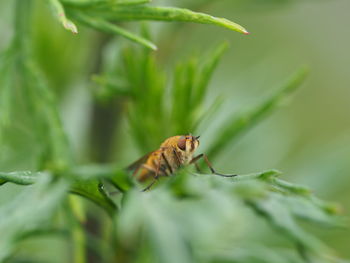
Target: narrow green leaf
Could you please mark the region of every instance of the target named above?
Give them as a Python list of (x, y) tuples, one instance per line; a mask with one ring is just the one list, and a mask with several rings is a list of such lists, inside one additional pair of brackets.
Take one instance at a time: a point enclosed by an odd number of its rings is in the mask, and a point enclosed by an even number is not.
[(154, 251), (158, 256), (159, 262), (167, 262), (171, 263), (182, 262), (193, 262), (190, 251), (180, 230), (181, 226), (178, 225), (178, 221), (174, 220), (170, 213), (169, 207), (165, 207), (161, 202), (155, 202), (156, 199), (153, 198), (143, 203), (145, 207), (146, 219), (148, 234), (150, 238), (149, 242), (153, 243)]
[(7, 182), (10, 182), (21, 185), (29, 185), (34, 183), (41, 177), (45, 174), (47, 173), (43, 172), (39, 172), (23, 171), (16, 171), (14, 172), (0, 172), (0, 184), (3, 184)]
[(8, 49), (1, 53), (0, 54), (0, 144), (2, 144), (3, 137), (3, 130), (11, 121), (11, 112), (13, 105), (12, 101), (14, 97), (13, 94), (13, 80), (14, 74), (15, 56), (15, 49), (16, 49), (15, 45), (11, 45)]
[(311, 190), (308, 188), (307, 187), (295, 184), (282, 180), (278, 178), (272, 178), (271, 181), (272, 183), (281, 188), (296, 194), (301, 195), (308, 196), (311, 194)]
[(147, 193), (147, 194), (137, 191), (129, 191), (126, 196), (123, 207), (118, 222), (119, 238), (126, 242), (135, 242), (139, 237), (141, 231), (142, 231), (142, 235), (151, 246), (153, 260), (159, 262), (193, 262), (188, 248), (185, 243), (182, 226), (177, 219), (181, 219), (178, 217), (173, 217), (177, 215), (169, 205), (174, 205), (174, 203), (168, 203), (167, 200), (161, 200), (168, 198), (167, 194)]
[(341, 218), (330, 213), (322, 207), (315, 203), (309, 198), (305, 198), (304, 196), (296, 195), (276, 195), (276, 198), (279, 198), (281, 203), (283, 203), (295, 216), (314, 223), (319, 223), (333, 227), (338, 226), (345, 226), (344, 222), (342, 222)]
[(111, 178), (112, 177), (119, 173), (122, 169), (117, 166), (118, 165), (112, 164), (88, 164), (90, 165), (79, 166), (73, 167), (70, 173), (75, 177), (78, 178), (86, 180), (95, 179)]
[(117, 6), (124, 5), (137, 5), (149, 3), (153, 0), (120, 0), (116, 1), (116, 3)]
[(0, 140), (1, 142), (2, 133), (1, 135), (3, 126), (6, 126), (10, 121), (10, 116), (12, 104), (11, 102), (12, 100), (12, 80), (11, 78), (13, 73), (12, 68), (13, 64), (12, 66), (7, 60), (5, 57), (4, 65), (0, 65)]
[(277, 194), (270, 193), (268, 197), (260, 200), (253, 201), (249, 201), (249, 204), (261, 215), (265, 216), (268, 223), (275, 227), (279, 231), (281, 231), (286, 235), (284, 236), (294, 242), (301, 244), (309, 251), (318, 254), (329, 253), (329, 249), (320, 241), (317, 238), (306, 232), (297, 224), (294, 218), (293, 211), (283, 202), (283, 198)]
[(69, 191), (73, 193), (84, 197), (95, 203), (106, 210), (109, 215), (113, 216), (117, 212), (117, 208), (115, 204), (113, 202), (103, 191), (100, 187), (100, 181), (98, 180), (75, 180), (73, 185)]
[(123, 171), (121, 171), (119, 170), (114, 176), (109, 179), (112, 184), (120, 191), (124, 193), (131, 189), (131, 188), (134, 184), (131, 178)]
[(232, 119), (227, 121), (222, 129), (218, 129), (218, 135), (216, 136), (214, 141), (207, 153), (210, 158), (216, 158), (219, 153), (228, 145), (233, 141), (244, 131), (250, 128), (255, 125), (263, 118), (278, 106), (282, 99), (283, 99), (289, 95), (299, 87), (303, 82), (306, 77), (308, 72), (308, 68), (302, 68), (280, 89), (250, 111), (242, 114), (237, 117), (233, 116)]
[(60, 2), (59, 0), (49, 0), (49, 2), (54, 12), (58, 19), (65, 29), (69, 30), (70, 31), (75, 34), (79, 33), (78, 32), (78, 30), (76, 26), (72, 21), (67, 18), (65, 12), (64, 8)]
[(217, 47), (210, 56), (207, 62), (205, 63), (203, 68), (200, 74), (198, 82), (196, 89), (196, 95), (193, 102), (196, 106), (200, 105), (204, 99), (206, 95), (206, 91), (209, 85), (208, 85), (213, 74), (217, 66), (220, 59), (229, 46), (226, 42)]
[(107, 76), (94, 75), (93, 77), (92, 75), (92, 80), (99, 85), (99, 89), (96, 92), (96, 96), (102, 100), (106, 100), (121, 96), (130, 97), (132, 96), (130, 89), (126, 87), (128, 85), (125, 83), (121, 83)]
[(78, 166), (72, 169), (71, 173), (74, 177), (85, 181), (88, 180), (99, 180), (104, 179), (114, 185), (116, 188), (122, 192), (125, 192), (131, 188), (133, 184), (130, 178), (123, 168), (122, 169), (117, 166), (113, 164), (107, 164), (103, 165), (99, 164), (92, 164), (85, 166)]
[(208, 251), (203, 251), (204, 257), (212, 259), (208, 262), (220, 262), (259, 263), (279, 263), (283, 262), (288, 263), (305, 263), (305, 261), (299, 258), (295, 254), (289, 253), (285, 250), (279, 249), (263, 244), (256, 244), (256, 242), (252, 242), (247, 246), (241, 244), (233, 246), (230, 249), (220, 250), (215, 253), (208, 253)]
[(322, 209), (326, 212), (330, 214), (335, 214), (333, 215), (340, 214), (341, 214), (342, 210), (342, 207), (335, 203), (329, 202), (327, 202), (316, 197), (312, 195), (309, 198), (313, 203)]
[(68, 140), (63, 127), (57, 107), (56, 99), (53, 93), (48, 86), (43, 76), (36, 63), (27, 58), (24, 62), (24, 76), (26, 81), (24, 85), (28, 85), (28, 93), (30, 97), (28, 98), (33, 108), (34, 113), (37, 118), (37, 131), (39, 140), (47, 139), (51, 156), (48, 157), (48, 163), (47, 165), (50, 170), (64, 170), (71, 166), (73, 159)]
[(196, 115), (192, 124), (192, 128), (191, 130), (195, 133), (193, 134), (197, 134), (197, 130), (199, 125), (207, 120), (209, 120), (214, 117), (215, 113), (216, 115), (221, 105), (222, 105), (224, 101), (224, 97), (222, 94), (221, 96), (219, 95), (211, 105), (207, 107), (205, 111), (199, 111), (201, 112), (197, 115)]
[(152, 1), (150, 0), (116, 0), (112, 1), (100, 0), (62, 0), (61, 2), (68, 6), (80, 7), (93, 8), (113, 8), (117, 6), (119, 6), (126, 5), (124, 6), (133, 5), (139, 5), (149, 3)]
[(59, 205), (63, 200), (68, 189), (68, 183), (62, 179), (52, 184), (52, 177), (41, 177), (35, 185), (27, 188), (12, 200), (0, 207), (0, 230), (1, 234), (0, 243), (0, 261), (2, 262), (16, 249), (18, 241), (23, 236), (36, 230), (40, 230), (43, 226), (43, 223), (47, 223), (47, 222), (57, 209)]
[(157, 50), (157, 48), (155, 44), (154, 44), (150, 41), (142, 37), (136, 35), (120, 27), (105, 20), (90, 16), (88, 16), (80, 12), (71, 12), (72, 16), (80, 22), (97, 30), (107, 33), (121, 35), (130, 40), (140, 44), (144, 46), (153, 50)]
[(199, 74), (198, 67), (198, 62), (196, 58), (191, 58), (185, 63), (178, 64), (175, 70), (174, 77), (174, 82), (172, 88), (172, 121), (175, 125), (173, 132), (175, 134), (181, 134), (190, 133), (194, 123), (193, 116), (195, 112), (191, 110), (196, 106), (192, 102), (196, 94), (193, 93), (195, 92), (196, 80)]
[[(86, 177), (81, 173), (85, 171), (86, 167), (84, 168), (77, 168), (74, 172), (74, 168), (70, 173), (71, 177), (68, 177), (68, 179), (72, 179), (70, 190), (70, 192), (84, 197), (104, 208), (112, 217), (116, 211), (116, 207), (112, 200), (100, 189), (100, 181), (97, 179), (93, 179), (91, 178), (112, 177), (115, 172), (115, 170), (106, 167), (96, 169), (86, 174)], [(0, 185), (9, 182), (21, 185), (29, 185), (33, 184), (43, 177), (47, 177), (50, 173), (42, 172), (17, 171), (15, 172), (0, 172)], [(127, 187), (124, 184), (123, 187)]]
[(186, 9), (170, 7), (137, 6), (130, 7), (119, 7), (112, 10), (105, 10), (104, 13), (106, 15), (111, 19), (118, 21), (143, 20), (175, 21), (186, 22), (192, 22), (206, 24), (211, 24), (223, 27), (232, 30), (245, 34), (250, 34), (247, 30), (241, 26), (229, 20), (222, 18), (220, 18), (205, 14), (196, 12)]

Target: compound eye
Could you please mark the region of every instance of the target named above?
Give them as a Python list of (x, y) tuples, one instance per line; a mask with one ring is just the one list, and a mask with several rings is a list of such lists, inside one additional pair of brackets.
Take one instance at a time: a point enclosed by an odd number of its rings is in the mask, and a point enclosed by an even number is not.
[(178, 141), (177, 146), (178, 146), (180, 150), (185, 151), (186, 149), (186, 138), (185, 136), (181, 136)]

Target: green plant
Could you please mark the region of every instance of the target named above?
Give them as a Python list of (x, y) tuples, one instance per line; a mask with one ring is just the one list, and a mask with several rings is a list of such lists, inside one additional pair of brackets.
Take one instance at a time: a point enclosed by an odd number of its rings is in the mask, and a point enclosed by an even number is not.
[[(15, 35), (9, 47), (1, 54), (0, 69), (0, 107), (1, 143), (32, 156), (25, 167), (32, 171), (20, 170), (0, 173), (0, 184), (12, 183), (25, 186), (18, 196), (3, 204), (0, 209), (0, 260), (11, 262), (22, 261), (15, 251), (24, 241), (43, 235), (52, 235), (56, 238), (68, 241), (73, 247), (72, 261), (77, 262), (88, 262), (88, 252), (98, 256), (97, 262), (325, 262), (341, 262), (331, 250), (312, 234), (300, 226), (300, 221), (308, 221), (315, 225), (342, 226), (342, 218), (337, 215), (337, 207), (315, 197), (307, 188), (278, 179), (280, 172), (273, 170), (243, 175), (232, 178), (221, 178), (205, 174), (194, 174), (186, 168), (171, 178), (161, 181), (159, 186), (150, 192), (142, 193), (137, 183), (132, 180), (119, 163), (103, 164), (90, 162), (84, 165), (77, 161), (61, 121), (56, 97), (49, 85), (32, 50), (32, 43), (29, 25), (32, 1), (16, 0)], [(119, 48), (93, 79), (97, 86), (92, 90), (97, 102), (112, 110), (115, 103), (120, 107), (120, 119), (126, 118), (131, 137), (142, 153), (157, 148), (162, 139), (175, 134), (196, 133), (200, 131), (199, 125), (210, 121), (210, 117), (220, 113), (221, 96), (211, 101), (211, 107), (205, 107), (205, 101), (210, 79), (228, 44), (220, 45), (202, 61), (195, 57), (177, 65), (174, 70), (171, 85), (167, 85), (167, 75), (161, 70), (152, 50), (156, 48), (145, 25), (140, 36), (130, 32), (114, 23), (132, 20), (156, 20), (194, 22), (218, 25), (246, 34), (246, 29), (230, 21), (183, 9), (148, 6), (148, 1), (128, 0), (111, 1), (97, 0), (66, 1), (52, 0), (48, 2), (60, 23), (75, 34), (80, 28), (79, 23), (108, 34), (118, 34), (143, 46)], [(307, 69), (301, 69), (286, 84), (246, 112), (228, 116), (224, 126), (218, 128), (217, 136), (213, 138), (207, 152), (211, 158), (217, 157), (227, 146), (278, 106), (281, 101), (301, 85), (306, 75)], [(101, 229), (96, 236), (86, 226), (89, 217), (93, 218)], [(98, 205), (87, 209), (81, 199), (76, 199), (69, 194), (78, 194)], [(270, 244), (264, 244), (264, 233), (274, 233), (269, 228), (278, 230)], [(28, 251), (26, 261), (38, 262), (35, 256)], [(108, 212), (99, 216), (90, 215), (90, 211), (101, 210)], [(14, 107), (17, 96), (21, 97), (20, 107)], [(22, 127), (27, 138), (21, 143)], [(120, 155), (127, 149), (120, 149)], [(116, 195), (108, 194), (117, 191)]]

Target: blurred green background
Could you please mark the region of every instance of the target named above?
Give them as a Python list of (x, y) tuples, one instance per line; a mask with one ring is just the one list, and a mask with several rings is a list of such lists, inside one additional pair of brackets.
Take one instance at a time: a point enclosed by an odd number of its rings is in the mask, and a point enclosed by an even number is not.
[[(194, 54), (203, 54), (225, 40), (231, 45), (221, 61), (209, 88), (208, 105), (213, 102), (211, 98), (221, 94), (226, 98), (219, 109), (229, 115), (236, 111), (247, 108), (277, 87), (301, 65), (309, 65), (311, 73), (302, 89), (298, 90), (292, 101), (286, 101), (286, 107), (282, 107), (244, 136), (235, 145), (227, 145), (227, 150), (213, 161), (224, 172), (247, 173), (274, 168), (282, 170), (289, 181), (307, 185), (320, 197), (341, 203), (346, 215), (350, 215), (350, 175), (350, 88), (350, 51), (349, 17), (350, 4), (349, 0), (293, 0), (262, 0), (178, 1), (154, 1), (155, 4), (184, 7), (233, 20), (246, 27), (251, 34), (246, 36), (212, 26), (193, 24), (153, 22), (149, 23), (153, 39), (159, 49), (156, 54), (157, 60), (166, 72), (178, 61)], [(133, 161), (135, 156), (144, 154), (135, 147), (124, 119), (120, 121), (117, 128), (108, 126), (114, 114), (118, 117), (120, 108), (109, 114), (100, 109), (105, 119), (99, 119), (100, 127), (94, 127), (93, 116), (96, 112), (92, 92), (96, 85), (91, 82), (91, 74), (98, 73), (102, 63), (100, 56), (106, 56), (127, 43), (119, 38), (115, 41), (104, 35), (79, 26), (80, 34), (74, 35), (63, 29), (51, 15), (44, 1), (35, 1), (33, 27), (35, 53), (50, 85), (55, 91), (59, 98), (61, 116), (79, 162), (84, 163), (90, 160), (105, 162), (117, 161), (124, 166)], [(35, 164), (23, 145), (31, 144), (21, 138), (28, 128), (19, 116), (16, 130), (12, 135), (11, 147), (3, 148), (0, 157), (1, 170), (31, 169)], [(350, 231), (342, 229), (332, 230), (317, 230), (324, 241), (337, 251), (340, 256), (349, 258)], [(8, 45), (12, 35), (13, 1), (0, 1), (0, 50)], [(217, 125), (225, 120), (225, 115), (212, 117), (212, 125), (201, 126), (199, 130), (201, 137), (201, 151), (205, 151), (211, 138), (215, 137)], [(0, 203), (5, 203), (15, 192), (16, 186), (6, 186), (0, 193)], [(103, 139), (94, 136), (102, 136), (98, 129), (116, 136), (112, 145), (103, 145)], [(138, 22), (126, 25), (135, 31), (139, 29)]]

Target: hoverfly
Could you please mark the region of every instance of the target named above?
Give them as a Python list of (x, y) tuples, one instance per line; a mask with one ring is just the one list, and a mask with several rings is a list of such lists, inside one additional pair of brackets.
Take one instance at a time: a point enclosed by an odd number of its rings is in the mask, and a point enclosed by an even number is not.
[(174, 136), (167, 139), (160, 145), (160, 148), (147, 154), (132, 164), (127, 168), (129, 171), (133, 171), (133, 176), (141, 182), (143, 182), (149, 179), (154, 179), (143, 191), (149, 190), (160, 176), (170, 176), (181, 167), (187, 165), (194, 164), (199, 172), (200, 171), (197, 162), (202, 157), (213, 174), (226, 177), (233, 177), (237, 175), (228, 175), (219, 173), (215, 171), (205, 154), (194, 155), (195, 150), (199, 147), (199, 136), (185, 135), (180, 135), (178, 136)]

